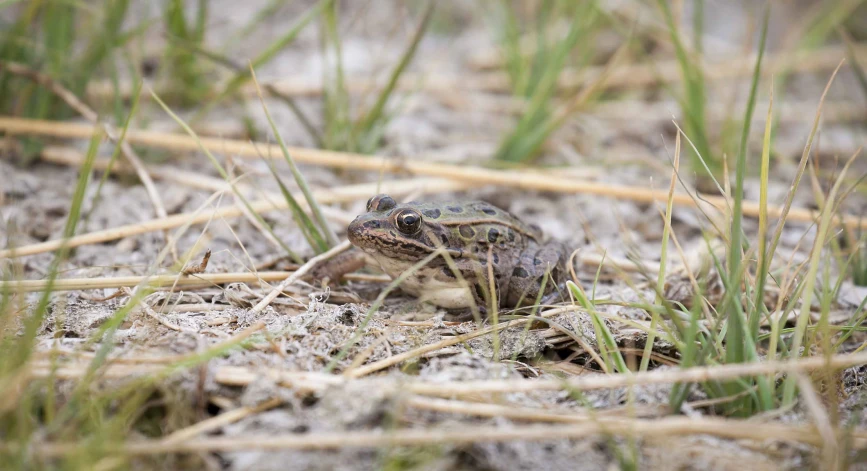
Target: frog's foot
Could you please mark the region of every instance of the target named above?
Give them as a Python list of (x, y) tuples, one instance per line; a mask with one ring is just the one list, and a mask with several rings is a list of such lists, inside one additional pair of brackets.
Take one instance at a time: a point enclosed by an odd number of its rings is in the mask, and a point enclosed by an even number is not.
[(313, 268), (304, 278), (306, 280), (321, 280), (325, 285), (330, 281), (339, 281), (344, 275), (359, 270), (370, 263), (368, 257), (360, 250), (354, 249), (339, 254), (332, 258), (326, 260)]
[(556, 289), (543, 297), (540, 301), (539, 305), (550, 305), (570, 299), (569, 298), (566, 292), (567, 288), (565, 282), (556, 285)]
[(447, 322), (461, 322), (480, 321), (486, 319), (487, 313), (485, 308), (479, 308), (474, 311), (474, 310), (467, 308), (462, 309), (447, 309), (445, 314), (442, 319)]

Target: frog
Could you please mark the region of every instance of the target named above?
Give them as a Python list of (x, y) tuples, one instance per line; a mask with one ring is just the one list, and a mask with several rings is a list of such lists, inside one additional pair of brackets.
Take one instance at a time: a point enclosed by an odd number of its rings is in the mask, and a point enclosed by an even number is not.
[(408, 202), (399, 204), (390, 195), (378, 194), (368, 200), (365, 212), (356, 217), (348, 226), (348, 240), (356, 247), (373, 258), (388, 276), (395, 279), (438, 250), (438, 255), (412, 273), (406, 275), (400, 286), (403, 291), (452, 313), (476, 309), (483, 313), (491, 313), (490, 308), (507, 309), (532, 305), (539, 299), (549, 300), (561, 291), (567, 272), (567, 249), (563, 243), (555, 240), (545, 241), (538, 226), (526, 224), (505, 210), (483, 201)]

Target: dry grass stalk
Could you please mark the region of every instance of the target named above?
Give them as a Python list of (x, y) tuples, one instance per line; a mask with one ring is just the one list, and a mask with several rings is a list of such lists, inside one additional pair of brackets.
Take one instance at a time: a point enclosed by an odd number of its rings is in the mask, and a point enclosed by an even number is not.
[[(275, 435), (250, 435), (231, 437), (211, 437), (180, 441), (146, 440), (128, 442), (116, 451), (124, 455), (148, 455), (172, 453), (249, 451), (254, 450), (326, 450), (350, 448), (371, 448), (405, 446), (457, 445), (489, 442), (522, 441), (537, 441), (584, 438), (597, 435), (611, 435), (627, 437), (674, 436), (705, 434), (724, 438), (757, 440), (761, 442), (774, 441), (798, 442), (820, 447), (822, 440), (814, 428), (789, 424), (761, 424), (749, 421), (705, 417), (699, 418), (669, 417), (651, 420), (618, 418), (599, 418), (593, 421), (579, 424), (518, 426), (509, 428), (492, 426), (430, 429), (399, 429), (383, 431), (331, 432)], [(34, 454), (44, 458), (66, 455), (79, 449), (77, 443), (33, 443), (28, 445)], [(862, 446), (867, 440), (865, 432), (857, 430), (848, 432), (855, 446)], [(15, 444), (4, 444), (6, 448), (14, 448)]]
[[(421, 381), (410, 379), (399, 384), (400, 391), (416, 394), (439, 397), (552, 390), (567, 390), (582, 391), (608, 389), (654, 384), (691, 383), (779, 373), (789, 374), (822, 370), (834, 370), (867, 364), (867, 351), (861, 353), (834, 355), (829, 358), (811, 357), (782, 362), (780, 361), (700, 367), (672, 370), (657, 370), (629, 375), (588, 375), (561, 380), (537, 379), (491, 380), (440, 382)], [(230, 386), (246, 386), (261, 377), (265, 376), (284, 386), (307, 392), (318, 392), (327, 387), (339, 386), (358, 379), (344, 376), (317, 372), (289, 371), (273, 368), (222, 366), (214, 370), (214, 379), (217, 383)], [(139, 359), (134, 364), (120, 359), (110, 360), (104, 371), (107, 378), (121, 378), (150, 373), (160, 370), (167, 363), (183, 361), (186, 356), (165, 358)], [(86, 371), (88, 366), (86, 362), (78, 364), (66, 362), (57, 369), (56, 376), (62, 379), (79, 379)], [(43, 377), (49, 374), (49, 364), (43, 361), (35, 363), (33, 371), (34, 377)]]
[[(514, 404), (505, 405), (482, 402), (452, 400), (419, 396), (411, 396), (405, 399), (406, 404), (418, 409), (491, 418), (502, 417), (522, 421), (556, 423), (582, 423), (594, 420), (598, 417), (613, 416), (626, 416), (638, 412), (634, 406), (630, 406), (607, 409), (587, 409), (578, 411), (572, 410), (542, 409), (536, 408), (520, 407)], [(660, 412), (659, 408), (651, 406), (640, 412), (650, 417), (658, 416)]]
[[(66, 291), (135, 287), (147, 279), (149, 286), (161, 288), (172, 286), (189, 289), (196, 287), (204, 287), (239, 282), (253, 285), (266, 284), (283, 280), (295, 272), (275, 271), (261, 271), (253, 273), (242, 272), (228, 273), (203, 274), (180, 278), (176, 275), (100, 277), (96, 278), (78, 278), (56, 279), (52, 285), (52, 291)], [(48, 284), (46, 280), (19, 280), (4, 282), (0, 281), (0, 291), (7, 290), (14, 292), (35, 292), (44, 291)], [(352, 281), (377, 282), (385, 282), (391, 280), (387, 276), (360, 274), (347, 274), (342, 278)], [(226, 306), (218, 305), (188, 305), (182, 304), (175, 307), (175, 312), (196, 312), (204, 310), (223, 310)], [(113, 295), (108, 298), (103, 298), (102, 302), (117, 296)]]
[(692, 383), (780, 373), (791, 373), (807, 371), (841, 369), (859, 365), (867, 364), (867, 352), (853, 354), (835, 355), (829, 358), (811, 357), (796, 360), (698, 367), (675, 370), (657, 370), (629, 375), (604, 375), (584, 376), (562, 380), (492, 380), (470, 381), (450, 384), (414, 383), (404, 385), (405, 390), (419, 394), (447, 397), (468, 394), (522, 392), (548, 390), (588, 390), (607, 389), (649, 384)]
[[(159, 219), (102, 230), (76, 236), (64, 241), (58, 239), (11, 249), (0, 250), (0, 259), (30, 255), (56, 250), (62, 245), (72, 248), (83, 245), (101, 243), (140, 234), (177, 227), (187, 224), (205, 223), (211, 219), (239, 217), (243, 212), (236, 206), (226, 206), (207, 212), (185, 213), (173, 215), (163, 219)], [(367, 198), (378, 191), (387, 191), (396, 195), (401, 195), (413, 191), (458, 191), (466, 188), (470, 184), (439, 179), (421, 178), (387, 182), (354, 185), (314, 191), (315, 198), (322, 204), (356, 201)], [(253, 210), (259, 212), (288, 209), (284, 200), (261, 200), (250, 203)], [(301, 198), (298, 203), (303, 206)]]
[[(152, 165), (146, 169), (153, 179), (171, 182), (193, 188), (218, 192), (232, 193), (232, 188), (225, 180), (168, 166)], [(79, 166), (84, 162), (84, 153), (72, 148), (57, 146), (46, 146), (40, 153), (40, 158), (45, 161), (60, 165)], [(258, 194), (264, 199), (278, 201), (284, 199), (283, 195), (277, 192), (268, 192), (243, 183), (245, 176), (241, 176), (235, 186), (238, 190), (246, 194)], [(324, 207), (322, 209), (325, 216), (334, 221), (343, 224), (347, 224), (352, 220), (350, 216), (334, 208)], [(93, 161), (93, 168), (99, 170), (107, 170), (109, 163), (108, 159), (100, 158)], [(111, 170), (115, 173), (129, 173), (131, 169), (117, 165)]]
[[(134, 287), (145, 281), (152, 287), (166, 287), (174, 285), (178, 287), (187, 288), (193, 286), (210, 286), (229, 283), (240, 282), (251, 284), (269, 283), (283, 280), (292, 273), (275, 270), (255, 273), (238, 272), (234, 273), (200, 274), (187, 277), (175, 274), (169, 275), (141, 276), (126, 276), (91, 278), (80, 278), (56, 279), (51, 286), (52, 291), (64, 291)], [(48, 285), (47, 280), (19, 280), (0, 282), (0, 291), (7, 290), (14, 292), (33, 292), (44, 291)]]
[[(371, 156), (314, 149), (291, 147), (289, 151), (297, 162), (306, 164), (380, 172), (384, 171), (445, 178), (474, 185), (486, 184), (507, 186), (516, 188), (564, 193), (582, 193), (648, 203), (667, 201), (668, 191), (644, 188), (634, 185), (620, 185), (585, 181), (532, 171), (504, 171), (476, 167), (445, 164), (416, 159)], [(91, 136), (92, 130), (90, 126), (71, 123), (11, 118), (0, 118), (0, 130), (21, 134), (38, 134), (74, 138), (85, 138)], [(200, 138), (201, 144), (211, 150), (244, 157), (257, 158), (281, 155), (278, 147), (274, 145), (216, 138)], [(145, 131), (128, 131), (127, 140), (137, 144), (178, 151), (198, 151), (199, 143), (185, 135)], [(702, 195), (695, 196), (685, 193), (676, 193), (673, 197), (673, 203), (678, 206), (695, 207), (702, 201), (724, 212), (728, 205), (724, 196)], [(803, 208), (792, 208), (788, 214), (788, 220), (796, 222), (812, 222), (818, 217), (818, 212)], [(762, 209), (757, 201), (743, 201), (743, 214), (757, 218)], [(867, 221), (848, 214), (841, 219), (847, 227), (867, 229)], [(767, 212), (770, 217), (780, 217), (784, 211), (782, 207), (769, 205)]]

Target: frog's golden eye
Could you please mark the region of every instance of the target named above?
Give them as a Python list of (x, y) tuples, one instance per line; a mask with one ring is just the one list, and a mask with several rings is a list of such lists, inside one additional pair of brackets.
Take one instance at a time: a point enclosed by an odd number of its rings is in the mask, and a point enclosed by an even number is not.
[(411, 209), (403, 209), (395, 215), (395, 224), (400, 232), (406, 235), (413, 235), (419, 232), (421, 228), (422, 218), (420, 214), (416, 211)]
[(389, 196), (384, 194), (379, 194), (370, 198), (367, 203), (366, 208), (368, 212), (373, 211), (383, 211), (391, 209), (395, 207), (396, 205), (395, 201)]

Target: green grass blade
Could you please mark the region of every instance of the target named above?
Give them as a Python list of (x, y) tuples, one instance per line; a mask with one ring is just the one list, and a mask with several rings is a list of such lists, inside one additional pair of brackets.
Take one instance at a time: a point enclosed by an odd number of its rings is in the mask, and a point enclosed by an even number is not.
[[(663, 304), (668, 253), (668, 245), (671, 234), (671, 221), (673, 209), (673, 199), (676, 186), (676, 180), (679, 169), (681, 150), (681, 144), (680, 133), (677, 133), (675, 141), (675, 151), (672, 169), (672, 176), (666, 206), (666, 211), (664, 217), (664, 224), (663, 233), (661, 241), (660, 260), (660, 269), (657, 278), (656, 294), (655, 303), (659, 305)], [(654, 341), (653, 334), (649, 332), (639, 368), (640, 372), (646, 371), (649, 365), (650, 358)], [(656, 330), (659, 319), (659, 315), (654, 311), (651, 315), (651, 331)]]
[[(771, 84), (769, 103), (763, 140), (760, 173), (760, 187), (759, 204), (760, 208), (758, 238), (757, 236), (758, 253), (756, 273), (755, 298), (754, 303), (756, 310), (750, 320), (750, 331), (755, 339), (758, 335), (760, 318), (763, 312), (765, 290), (770, 262), (768, 255), (768, 195), (771, 140), (771, 133), (773, 126), (773, 84)], [(768, 354), (771, 361), (775, 359), (775, 349), (769, 349)]]
[[(31, 356), (36, 339), (37, 333), (47, 313), (52, 295), (52, 286), (57, 277), (62, 265), (68, 257), (70, 249), (63, 244), (57, 251), (48, 271), (48, 283), (33, 312), (24, 322), (24, 330), (18, 341), (18, 348), (15, 356), (14, 364), (23, 365)], [(81, 210), (97, 153), (103, 137), (102, 131), (97, 131), (91, 139), (89, 147), (79, 171), (79, 177), (71, 201), (70, 209), (63, 232), (63, 241), (67, 240), (74, 236), (81, 216)]]
[[(271, 96), (285, 103), (302, 125), (319, 148), (323, 146), (322, 136), (307, 116), (300, 108), (291, 96), (282, 92), (270, 84), (266, 84), (264, 88)], [(245, 73), (248, 69), (235, 61), (221, 54), (206, 49), (200, 45), (176, 37), (174, 41), (177, 46), (185, 48), (194, 53), (200, 55), (216, 64), (229, 69), (237, 73)]]
[[(375, 103), (368, 112), (354, 124), (351, 131), (356, 142), (363, 136), (376, 129), (383, 118), (383, 113), (391, 95), (396, 87), (399, 79), (414, 57), (418, 46), (423, 38), (434, 12), (434, 2), (430, 1), (427, 6), (420, 22), (416, 29), (408, 46), (390, 75), (387, 84), (381, 91)], [(361, 149), (362, 152), (369, 152), (374, 149)]]
[(338, 241), (336, 234), (328, 223), (305, 178), (298, 168), (290, 154), (275, 124), (267, 107), (255, 76), (255, 73), (251, 66), (251, 76), (256, 86), (264, 112), (277, 142), (299, 188), (307, 202), (314, 219), (318, 225), (319, 232), (324, 235), (328, 243), (328, 249), (338, 244)]
[(317, 254), (325, 252), (330, 248), (327, 242), (313, 222), (300, 206), (289, 190), (282, 181), (273, 163), (270, 159), (265, 158), (264, 160), (272, 174), (280, 189), (283, 196), (292, 212), (293, 218), (310, 246)]
[[(684, 96), (680, 101), (685, 115), (687, 127), (687, 133), (695, 143), (699, 155), (701, 155), (709, 165), (713, 173), (719, 171), (721, 165), (720, 159), (712, 153), (706, 126), (705, 105), (706, 98), (704, 77), (699, 58), (692, 59), (684, 46), (668, 0), (658, 0), (658, 4), (663, 14), (681, 71), (683, 78), (685, 90)], [(702, 167), (694, 163), (693, 168), (699, 172)]]
[[(305, 12), (286, 33), (267, 47), (252, 60), (251, 63), (254, 69), (269, 61), (286, 46), (294, 41), (297, 37), (310, 23), (315, 18), (321, 13), (323, 9), (330, 5), (335, 0), (321, 0)], [(233, 94), (243, 85), (251, 79), (251, 75), (247, 69), (236, 74), (208, 105), (212, 107), (227, 97)]]
[(128, 10), (129, 0), (105, 0), (100, 11), (103, 16), (102, 27), (91, 37), (85, 52), (72, 71), (76, 78), (70, 85), (70, 89), (78, 96), (82, 96), (88, 83), (100, 64), (104, 62), (112, 51), (119, 46), (122, 39), (122, 29)]
[(601, 356), (606, 362), (607, 371), (613, 372), (615, 370), (621, 373), (629, 373), (630, 371), (609, 328), (597, 312), (592, 300), (588, 298), (581, 287), (570, 280), (566, 282), (567, 289), (575, 301), (574, 302), (583, 308), (590, 314), (597, 340), (597, 346), (599, 347)]
[[(517, 73), (521, 78), (530, 77), (531, 84), (513, 83), (513, 94), (517, 96), (526, 95), (527, 105), (514, 129), (504, 136), (494, 155), (495, 160), (510, 162), (523, 162), (533, 157), (552, 133), (561, 126), (570, 113), (565, 112), (552, 119), (550, 115), (551, 104), (557, 91), (558, 79), (570, 54), (578, 44), (583, 43), (596, 25), (599, 9), (595, 7), (595, 2), (577, 3), (572, 12), (570, 26), (565, 38), (555, 45), (551, 51), (537, 51), (536, 60), (526, 61), (520, 57), (513, 61), (528, 70)], [(590, 97), (591, 93), (602, 80), (604, 74), (587, 90), (583, 90), (569, 106), (574, 110)], [(547, 15), (544, 8), (539, 15)], [(508, 49), (516, 46), (507, 46)]]
[(220, 175), (226, 182), (232, 190), (233, 194), (240, 200), (247, 210), (250, 215), (255, 218), (260, 225), (272, 235), (273, 239), (277, 241), (286, 253), (297, 263), (303, 263), (303, 259), (296, 253), (289, 248), (273, 231), (271, 227), (257, 212), (253, 210), (249, 202), (238, 189), (234, 182), (227, 173), (220, 163), (206, 147), (202, 145), (198, 135), (160, 99), (151, 89), (150, 93), (152, 97), (169, 116), (189, 134), (197, 143), (201, 151), (207, 156), (209, 160)]
[[(755, 65), (744, 121), (736, 167), (735, 192), (733, 198), (733, 209), (728, 260), (728, 287), (731, 291), (727, 293), (723, 305), (731, 324), (726, 341), (726, 363), (736, 363), (745, 361), (747, 357), (745, 350), (743, 312), (740, 303), (740, 288), (742, 280), (742, 243), (743, 232), (742, 227), (743, 215), (744, 184), (747, 162), (747, 143), (754, 110), (762, 60), (765, 48), (771, 8), (767, 7), (764, 14), (762, 32), (760, 38), (758, 54)], [(753, 317), (758, 318), (760, 311), (754, 313)], [(757, 318), (756, 320), (756, 336), (757, 332)]]

